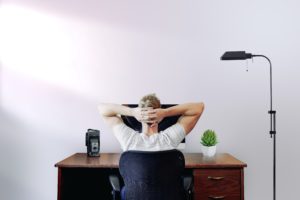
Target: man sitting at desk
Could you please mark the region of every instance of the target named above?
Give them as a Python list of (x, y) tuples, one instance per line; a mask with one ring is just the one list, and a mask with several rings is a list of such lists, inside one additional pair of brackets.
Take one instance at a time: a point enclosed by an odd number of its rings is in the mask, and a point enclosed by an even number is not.
[[(204, 103), (187, 103), (174, 106), (165, 109), (161, 108), (160, 100), (156, 96), (155, 94), (151, 94), (145, 96), (141, 99), (137, 108), (132, 108), (116, 104), (108, 104), (104, 103), (99, 105), (99, 111), (106, 123), (112, 128), (115, 135), (121, 145), (123, 151), (131, 150), (152, 151), (159, 151), (175, 149), (185, 137), (193, 129), (200, 117), (204, 109)], [(120, 115), (135, 117), (138, 121), (142, 123), (142, 133), (138, 133), (138, 132), (125, 125)], [(158, 123), (164, 118), (170, 116), (175, 116), (180, 115), (181, 116), (176, 123), (163, 131), (158, 132)]]

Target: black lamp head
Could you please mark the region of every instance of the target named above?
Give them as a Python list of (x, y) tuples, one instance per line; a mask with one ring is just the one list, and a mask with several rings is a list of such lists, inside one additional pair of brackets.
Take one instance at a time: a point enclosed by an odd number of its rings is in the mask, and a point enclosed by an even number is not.
[(248, 59), (253, 57), (251, 53), (247, 53), (244, 51), (228, 51), (226, 52), (222, 55), (221, 60), (243, 60)]

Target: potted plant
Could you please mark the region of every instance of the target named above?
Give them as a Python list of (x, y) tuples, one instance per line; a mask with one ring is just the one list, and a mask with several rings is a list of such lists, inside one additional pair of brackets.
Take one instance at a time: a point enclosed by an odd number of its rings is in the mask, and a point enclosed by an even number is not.
[(216, 151), (216, 144), (218, 143), (217, 139), (217, 135), (216, 135), (215, 131), (208, 129), (203, 134), (201, 138), (202, 150), (204, 156), (211, 157), (215, 155)]

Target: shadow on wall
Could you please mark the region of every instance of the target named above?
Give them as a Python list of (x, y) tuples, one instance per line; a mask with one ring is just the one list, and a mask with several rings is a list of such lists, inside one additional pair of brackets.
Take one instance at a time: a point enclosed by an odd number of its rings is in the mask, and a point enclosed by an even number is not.
[[(175, 30), (180, 31), (188, 20), (190, 20), (190, 10), (192, 7), (188, 4), (182, 3), (177, 3), (175, 4), (171, 1), (160, 2), (158, 3), (154, 1), (136, 1), (129, 3), (126, 1), (107, 1), (89, 0), (82, 4), (82, 1), (64, 0), (54, 0), (38, 1), (27, 0), (25, 1), (19, 1), (12, 6), (19, 6), (54, 15), (63, 16), (96, 22), (105, 23), (119, 27), (122, 27), (146, 30), (150, 32), (159, 32), (161, 35), (164, 30), (170, 33)], [(188, 17), (188, 19), (184, 19), (184, 17)], [(164, 8), (171, 8), (167, 10)]]
[(0, 114), (2, 111), (2, 63), (0, 59)]
[[(110, 22), (119, 22), (120, 24), (129, 20), (138, 22), (138, 20), (142, 21), (147, 16), (151, 19), (160, 18), (156, 15), (166, 12), (162, 5), (161, 8), (157, 7), (157, 3), (153, 2), (148, 2), (134, 1), (134, 3), (130, 4), (124, 1), (109, 1), (89, 0), (82, 4), (82, 1), (66, 0), (48, 0), (39, 2), (30, 0), (24, 1), (19, 1), (12, 6), (21, 6), (35, 9), (37, 10), (49, 12), (60, 15), (61, 14), (65, 15), (69, 15), (83, 19), (85, 18), (92, 19), (102, 20)], [(142, 19), (138, 19), (137, 16), (142, 17)], [(165, 3), (168, 4), (168, 2)]]
[[(42, 80), (43, 79), (38, 80), (10, 69), (7, 67), (1, 69), (2, 79), (1, 89), (2, 95), (2, 100), (1, 104), (4, 110), (15, 115), (20, 117), (28, 122), (36, 122), (47, 123), (45, 124), (33, 124), (36, 126), (49, 124), (47, 125), (54, 128), (57, 124), (64, 123), (65, 125), (76, 126), (83, 122), (94, 123), (99, 119), (96, 107), (96, 103), (88, 97), (79, 95), (58, 85), (52, 85)], [(92, 119), (90, 122), (85, 119)], [(96, 120), (95, 117), (98, 117)]]
[(22, 145), (28, 140), (25, 134), (19, 134), (25, 132), (31, 132), (30, 128), (23, 123), (14, 116), (8, 114), (1, 109), (0, 118), (1, 125), (0, 126), (1, 137), (0, 142), (0, 155), (1, 159), (0, 172), (0, 199), (10, 199), (12, 200), (23, 199), (27, 200), (34, 199), (30, 192), (30, 186), (29, 182), (31, 174), (27, 172), (32, 167), (25, 156), (29, 156), (27, 146)]
[[(0, 172), (0, 199), (6, 199), (15, 200), (56, 199), (57, 171), (54, 164), (64, 158), (76, 152), (82, 152), (86, 151), (84, 142), (86, 129), (91, 128), (100, 129), (102, 123), (96, 108), (96, 103), (61, 88), (49, 84), (40, 80), (35, 80), (6, 68), (2, 67), (1, 72), (2, 77), (0, 87), (1, 93), (0, 132), (0, 155), (1, 159)], [(42, 179), (43, 184), (40, 184)]]

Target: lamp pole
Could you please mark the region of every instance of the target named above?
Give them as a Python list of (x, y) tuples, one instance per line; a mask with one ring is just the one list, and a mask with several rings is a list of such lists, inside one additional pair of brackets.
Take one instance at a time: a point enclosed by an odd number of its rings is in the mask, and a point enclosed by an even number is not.
[(276, 112), (273, 108), (273, 101), (272, 82), (272, 65), (271, 61), (267, 56), (263, 55), (254, 55), (250, 53), (246, 53), (245, 51), (228, 51), (230, 52), (225, 52), (223, 56), (222, 55), (221, 60), (242, 60), (249, 59), (255, 57), (262, 57), (266, 59), (269, 63), (270, 67), (270, 109), (268, 112), (270, 115), (270, 132), (269, 130), (270, 135), (273, 140), (273, 200), (276, 200)]
[(276, 200), (276, 112), (277, 111), (273, 110), (273, 102), (272, 83), (272, 65), (271, 61), (267, 56), (261, 55), (252, 55), (252, 57), (261, 57), (266, 58), (270, 65), (270, 109), (268, 112), (270, 115), (270, 135), (273, 140), (273, 199)]

